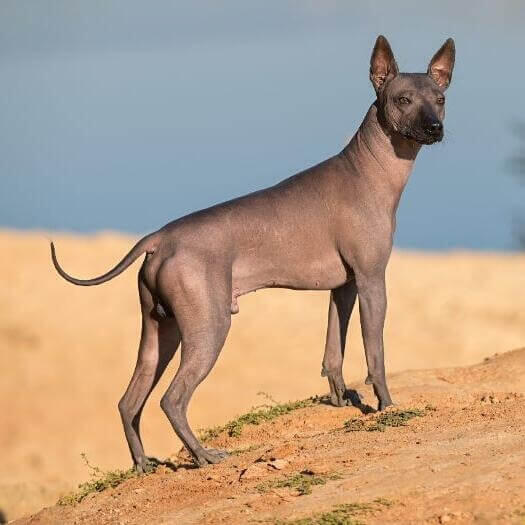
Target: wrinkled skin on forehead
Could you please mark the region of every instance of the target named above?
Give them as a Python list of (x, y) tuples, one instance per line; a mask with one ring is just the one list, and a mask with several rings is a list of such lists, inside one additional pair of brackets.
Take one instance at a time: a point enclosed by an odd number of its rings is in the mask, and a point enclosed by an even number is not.
[[(445, 114), (445, 97), (444, 92), (432, 78), (427, 73), (400, 73), (386, 84), (384, 88), (378, 95), (379, 109), (379, 117), (383, 119), (382, 124), (393, 131), (399, 133), (406, 138), (412, 139), (422, 144), (431, 144), (442, 140), (443, 136), (442, 128), (439, 134), (429, 136), (427, 131), (432, 124), (442, 124)], [(404, 99), (409, 100), (408, 104)]]

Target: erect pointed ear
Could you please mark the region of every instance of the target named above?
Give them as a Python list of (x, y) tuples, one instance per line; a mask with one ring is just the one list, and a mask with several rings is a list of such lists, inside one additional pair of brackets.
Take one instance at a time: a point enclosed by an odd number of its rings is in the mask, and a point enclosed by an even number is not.
[(370, 79), (377, 93), (379, 93), (386, 83), (397, 75), (399, 71), (391, 47), (387, 40), (383, 35), (379, 35), (377, 39), (372, 53), (370, 65)]
[(448, 87), (451, 81), (455, 60), (455, 46), (453, 38), (448, 38), (438, 51), (436, 53), (431, 60), (428, 67), (427, 74), (432, 77), (437, 84), (444, 90)]

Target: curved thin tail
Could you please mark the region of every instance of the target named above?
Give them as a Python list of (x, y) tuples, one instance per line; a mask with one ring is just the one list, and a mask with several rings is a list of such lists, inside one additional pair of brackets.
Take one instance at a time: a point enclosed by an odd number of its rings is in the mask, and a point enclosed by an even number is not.
[(84, 280), (73, 277), (66, 273), (59, 264), (56, 255), (55, 247), (53, 242), (50, 243), (52, 261), (55, 268), (59, 275), (67, 281), (73, 284), (81, 286), (89, 286), (98, 285), (108, 281), (117, 276), (125, 270), (142, 254), (146, 252), (153, 252), (157, 245), (157, 236), (153, 234), (140, 240), (118, 264), (112, 269), (101, 276), (91, 279)]

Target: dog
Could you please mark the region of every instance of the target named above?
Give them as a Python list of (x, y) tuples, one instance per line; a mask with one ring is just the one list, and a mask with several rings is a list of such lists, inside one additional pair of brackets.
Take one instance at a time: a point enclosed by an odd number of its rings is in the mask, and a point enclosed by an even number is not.
[(331, 402), (338, 407), (348, 403), (342, 369), (348, 323), (357, 295), (368, 371), (366, 383), (372, 385), (381, 411), (392, 404), (385, 377), (383, 333), (387, 302), (385, 271), (392, 249), (398, 204), (421, 146), (442, 141), (446, 91), (451, 81), (455, 58), (455, 43), (449, 38), (431, 59), (426, 73), (400, 73), (387, 38), (380, 35), (375, 42), (370, 62), (370, 77), (376, 96), (356, 134), (340, 153), (269, 188), (181, 217), (140, 240), (114, 269), (96, 279), (82, 280), (70, 276), (60, 266), (51, 242), (51, 254), (54, 267), (63, 278), (76, 285), (88, 286), (101, 284), (119, 275), (141, 255), (146, 254), (137, 280), (142, 314), (142, 330), (137, 364), (128, 388), (119, 403), (119, 410), (135, 468), (140, 472), (151, 470), (153, 461), (145, 455), (139, 432), (140, 417), (146, 401), (182, 341), (180, 367), (160, 403), (176, 433), (198, 466), (217, 463), (228, 454), (223, 451), (204, 448), (190, 429), (187, 419), (187, 407), (196, 388), (207, 376), (217, 360), (230, 328), (231, 315), (239, 312), (238, 297), (262, 288), (330, 291), (327, 337), (321, 372), (329, 381)]

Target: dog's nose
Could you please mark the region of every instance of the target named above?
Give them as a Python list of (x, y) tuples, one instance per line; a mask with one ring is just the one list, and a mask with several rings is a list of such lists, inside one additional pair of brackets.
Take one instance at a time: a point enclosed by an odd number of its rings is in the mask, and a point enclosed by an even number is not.
[(427, 125), (427, 130), (426, 128), (427, 133), (431, 134), (432, 135), (438, 135), (442, 133), (443, 127), (442, 123), (439, 121), (433, 121)]

